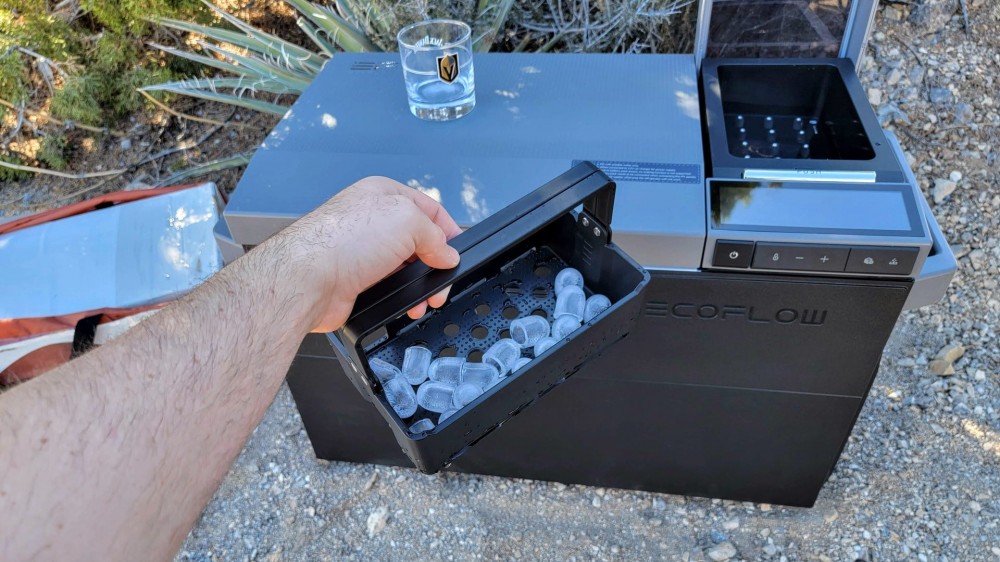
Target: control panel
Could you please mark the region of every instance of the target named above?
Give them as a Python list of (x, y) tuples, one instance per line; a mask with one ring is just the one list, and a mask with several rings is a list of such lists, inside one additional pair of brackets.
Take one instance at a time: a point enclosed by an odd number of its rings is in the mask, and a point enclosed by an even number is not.
[(849, 246), (816, 244), (779, 244), (768, 242), (755, 242), (735, 240), (717, 240), (712, 259), (712, 267), (784, 271), (788, 272), (829, 273), (844, 273), (877, 276), (912, 276), (919, 254), (919, 247)]
[(930, 252), (931, 241), (926, 222), (917, 203), (920, 195), (910, 183), (808, 182), (792, 181), (709, 179), (708, 184), (708, 238), (702, 264), (703, 268), (781, 273), (862, 277), (914, 277)]

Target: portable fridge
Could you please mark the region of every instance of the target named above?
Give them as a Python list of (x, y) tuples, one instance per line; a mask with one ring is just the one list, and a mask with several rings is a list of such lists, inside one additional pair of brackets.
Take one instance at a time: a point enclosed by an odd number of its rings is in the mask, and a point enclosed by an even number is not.
[[(467, 231), (456, 242), (471, 267), (463, 272), (433, 272), (412, 265), (361, 297), (345, 331), (307, 336), (288, 374), (288, 383), (318, 458), (448, 470), (810, 507), (837, 462), (879, 368), (882, 352), (900, 312), (937, 302), (946, 290), (957, 265), (894, 135), (880, 128), (856, 74), (875, 12), (875, 0), (701, 1), (694, 53), (665, 55), (557, 54), (476, 54), (477, 106), (468, 116), (447, 123), (421, 122), (409, 113), (397, 54), (336, 54), (258, 150), (230, 200), (219, 233), (233, 245), (251, 248), (362, 177), (383, 174), (438, 199)], [(564, 258), (585, 247), (613, 253), (630, 286), (619, 289), (620, 314), (585, 327), (557, 351), (573, 358), (540, 363), (512, 376), (511, 383), (424, 436), (407, 433), (407, 422), (391, 413), (366, 362), (379, 354), (398, 360), (399, 341), (453, 313), (446, 310), (414, 324), (399, 318), (406, 305), (451, 282), (460, 284), (452, 303), (470, 311), (469, 274), (494, 279), (506, 264), (550, 243), (531, 237), (547, 236)], [(419, 342), (466, 352), (475, 347), (463, 323), (457, 334)], [(529, 225), (519, 219), (533, 212), (545, 215)], [(584, 220), (600, 226), (590, 241)], [(501, 327), (494, 322), (487, 330), (491, 339)]]

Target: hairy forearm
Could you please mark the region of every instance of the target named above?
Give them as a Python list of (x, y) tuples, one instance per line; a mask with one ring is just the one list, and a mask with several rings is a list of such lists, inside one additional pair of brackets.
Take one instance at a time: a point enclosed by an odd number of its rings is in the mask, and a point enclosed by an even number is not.
[[(414, 255), (430, 267), (453, 268), (460, 258), (446, 240), (462, 231), (437, 201), (386, 178), (366, 178), (345, 190), (221, 272), (189, 296), (159, 312), (112, 343), (0, 395), (0, 514), (4, 532), (0, 545), (0, 560), (167, 560), (179, 546), (275, 394), (302, 337), (308, 329), (335, 330), (346, 321), (358, 293), (385, 277)], [(445, 290), (409, 312), (416, 319), (430, 306), (440, 306), (446, 297)]]
[(52, 559), (170, 559), (274, 397), (302, 337), (311, 326), (310, 300), (285, 279), (309, 273), (291, 266), (293, 250), (282, 244), (280, 236), (233, 264), (187, 297), (154, 315), (122, 337), (54, 371), (0, 395), (0, 510), (6, 522), (0, 560)]

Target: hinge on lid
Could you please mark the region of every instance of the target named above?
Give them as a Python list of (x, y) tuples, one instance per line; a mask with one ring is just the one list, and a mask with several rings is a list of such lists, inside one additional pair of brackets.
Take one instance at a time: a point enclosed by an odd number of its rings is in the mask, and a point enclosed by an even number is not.
[(581, 211), (578, 216), (577, 224), (583, 236), (584, 240), (592, 244), (607, 245), (610, 240), (610, 232), (608, 228), (585, 211)]

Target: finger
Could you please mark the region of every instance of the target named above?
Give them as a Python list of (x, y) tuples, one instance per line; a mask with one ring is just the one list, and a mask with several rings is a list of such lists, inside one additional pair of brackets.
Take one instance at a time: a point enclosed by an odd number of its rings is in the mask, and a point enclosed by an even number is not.
[(427, 299), (427, 303), (434, 308), (439, 308), (445, 304), (450, 290), (450, 286), (449, 286)]
[(420, 318), (426, 313), (427, 309), (427, 302), (422, 302), (408, 311), (407, 314), (411, 319), (415, 320)]
[(427, 216), (418, 211), (414, 211), (414, 215), (409, 231), (412, 237), (414, 252), (420, 260), (430, 267), (441, 269), (451, 269), (458, 265), (460, 257), (457, 251), (452, 247), (448, 245), (444, 231)]

